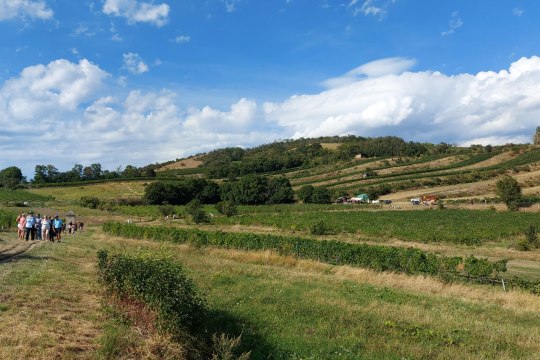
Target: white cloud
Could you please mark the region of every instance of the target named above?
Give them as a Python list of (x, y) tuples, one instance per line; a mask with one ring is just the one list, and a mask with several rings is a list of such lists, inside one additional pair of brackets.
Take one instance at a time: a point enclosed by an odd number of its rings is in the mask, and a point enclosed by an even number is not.
[(520, 8), (516, 8), (518, 7), (514, 8), (512, 12), (514, 13), (512, 14), (519, 17), (522, 16), (524, 14), (524, 10)]
[(180, 36), (176, 36), (176, 37), (173, 41), (179, 44), (187, 43), (191, 41), (191, 37), (188, 35), (178, 35)]
[[(74, 63), (64, 60), (28, 67), (17, 76), (0, 85), (0, 124), (4, 130), (0, 133), (0, 169), (15, 164), (31, 177), (34, 165), (52, 163), (64, 171), (69, 170), (74, 163), (88, 164), (99, 161), (108, 170), (126, 164), (142, 165), (168, 160), (224, 146), (249, 146), (270, 142), (278, 138), (355, 134), (365, 136), (396, 135), (408, 140), (470, 144), (475, 143), (490, 144), (528, 142), (539, 123), (540, 113), (540, 57), (521, 58), (506, 69), (451, 76), (431, 71), (411, 71), (414, 60), (402, 58), (383, 59), (360, 66), (349, 72), (350, 78), (316, 94), (295, 95), (281, 102), (261, 103), (243, 97), (227, 108), (208, 106), (183, 108), (179, 104), (182, 99), (173, 91), (144, 92), (128, 88), (129, 84), (122, 78), (106, 83), (109, 74), (87, 60)], [(38, 139), (35, 146), (25, 147), (29, 134)], [(115, 82), (122, 82), (124, 89)]]
[(218, 0), (225, 5), (225, 8), (227, 12), (231, 13), (235, 11), (237, 7), (237, 6), (240, 2), (240, 0)]
[(395, 3), (395, 0), (389, 0), (385, 1), (377, 0), (351, 0), (347, 6), (347, 8), (351, 9), (354, 17), (360, 14), (366, 16), (372, 16), (377, 17), (380, 21), (387, 15), (389, 6)]
[(330, 88), (337, 87), (352, 83), (366, 77), (377, 77), (390, 74), (394, 74), (398, 75), (410, 69), (416, 65), (415, 59), (396, 57), (390, 58), (377, 60), (364, 64), (354, 69), (339, 77), (329, 79), (323, 82), (323, 85)]
[(129, 53), (123, 54), (123, 62), (124, 66), (130, 73), (138, 75), (149, 71), (149, 67), (142, 59), (138, 53)]
[(457, 29), (461, 28), (464, 24), (457, 11), (456, 11), (454, 12), (453, 12), (450, 20), (448, 24), (448, 26), (449, 26), (447, 30), (442, 32), (440, 36), (447, 36), (455, 33)]
[(333, 83), (334, 87), (320, 93), (311, 95), (296, 95), (281, 103), (264, 103), (264, 114), (266, 121), (275, 122), (293, 137), (309, 137), (340, 134), (381, 135), (394, 134), (411, 140), (456, 142), (460, 143), (479, 138), (525, 138), (537, 126), (540, 115), (540, 57), (521, 58), (512, 64), (508, 70), (449, 76), (436, 72), (409, 72), (362, 78), (353, 82)]
[(199, 110), (194, 108), (188, 109), (188, 115), (183, 125), (186, 130), (197, 132), (207, 132), (210, 128), (215, 132), (234, 133), (250, 127), (255, 121), (257, 114), (257, 105), (254, 101), (243, 98), (231, 106), (229, 111), (225, 112), (217, 110), (207, 106)]
[(42, 0), (0, 0), (0, 21), (18, 18), (31, 18), (47, 20), (53, 18), (53, 11), (49, 8), (47, 6), (46, 2)]
[(50, 115), (64, 111), (75, 111), (80, 104), (93, 98), (102, 86), (104, 79), (110, 75), (84, 58), (77, 64), (64, 60), (57, 60), (45, 65), (38, 65), (25, 68), (19, 77), (13, 78), (7, 81), (0, 90), (0, 111), (4, 116), (0, 116), (0, 123), (11, 118), (15, 120), (32, 120), (44, 118)]
[(170, 7), (168, 4), (164, 3), (157, 5), (152, 4), (154, 3), (140, 2), (137, 0), (106, 0), (103, 7), (103, 12), (108, 15), (112, 15), (126, 18), (130, 24), (140, 22), (153, 24), (159, 27), (163, 26), (168, 22), (168, 18)]

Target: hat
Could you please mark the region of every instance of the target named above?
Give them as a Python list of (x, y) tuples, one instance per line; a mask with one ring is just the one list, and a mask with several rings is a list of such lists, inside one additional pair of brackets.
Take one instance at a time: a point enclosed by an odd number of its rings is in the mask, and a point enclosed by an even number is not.
[(27, 213), (29, 214), (33, 214), (35, 213), (31, 210)]

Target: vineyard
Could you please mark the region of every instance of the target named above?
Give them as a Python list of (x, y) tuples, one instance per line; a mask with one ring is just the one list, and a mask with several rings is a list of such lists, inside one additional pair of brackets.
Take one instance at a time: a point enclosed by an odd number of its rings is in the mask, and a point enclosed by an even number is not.
[[(526, 145), (464, 148), (407, 144), (409, 152), (388, 151), (382, 141), (366, 147), (374, 156), (355, 158), (355, 147), (328, 140), (332, 146), (318, 147), (306, 140), (250, 150), (227, 149), (200, 156), (200, 166), (192, 169), (178, 164), (159, 172), (156, 178), (72, 183), (12, 190), (0, 190), (1, 295), (0, 300), (0, 358), (79, 358), (83, 351), (89, 358), (112, 359), (122, 358), (237, 359), (359, 359), (540, 358), (540, 222), (538, 201), (540, 188), (540, 148)], [(86, 230), (62, 237), (62, 243), (21, 241), (15, 234), (16, 213), (30, 211), (63, 215), (72, 210)], [(222, 190), (250, 178), (272, 185), (290, 182), (290, 204), (241, 205), (226, 199)], [(303, 203), (300, 190), (305, 185), (324, 186), (332, 201), (341, 196), (366, 193), (372, 188), (386, 189), (380, 203)], [(524, 190), (519, 211), (509, 211), (495, 194), (495, 181), (510, 174)], [(172, 179), (164, 189), (198, 201), (169, 202), (165, 199), (154, 202), (146, 193), (162, 179)], [(434, 205), (411, 205), (410, 197), (434, 194), (444, 201)], [(254, 187), (234, 187), (238, 194), (253, 192)], [(265, 196), (276, 188), (267, 186)], [(35, 316), (27, 316), (29, 307)]]
[(527, 226), (532, 225), (540, 227), (540, 217), (535, 213), (523, 213), (486, 211), (476, 211), (457, 209), (453, 210), (380, 211), (318, 211), (300, 212), (254, 213), (229, 218), (225, 217), (216, 217), (213, 221), (218, 224), (250, 226), (269, 226), (284, 229), (306, 231), (317, 222), (323, 222), (328, 228), (330, 233), (344, 232), (382, 239), (396, 238), (407, 241), (434, 242), (447, 242), (459, 244), (477, 245), (487, 242), (496, 242), (520, 235)]

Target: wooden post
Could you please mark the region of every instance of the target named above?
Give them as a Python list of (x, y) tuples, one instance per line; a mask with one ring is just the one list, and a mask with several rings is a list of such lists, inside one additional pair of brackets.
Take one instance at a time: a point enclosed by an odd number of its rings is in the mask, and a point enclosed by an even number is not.
[(506, 288), (505, 285), (504, 280), (505, 279), (501, 278), (503, 289), (506, 293)]

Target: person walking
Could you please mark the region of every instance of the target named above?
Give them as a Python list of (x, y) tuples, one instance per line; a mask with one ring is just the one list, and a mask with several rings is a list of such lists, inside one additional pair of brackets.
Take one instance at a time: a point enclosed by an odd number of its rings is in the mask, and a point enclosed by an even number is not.
[(45, 241), (48, 239), (49, 239), (49, 232), (51, 223), (50, 218), (49, 216), (45, 216), (42, 222), (41, 231), (42, 240)]
[(42, 219), (40, 214), (38, 213), (35, 219), (35, 229), (36, 239), (38, 240), (42, 240), (42, 223), (43, 219)]
[(25, 213), (21, 213), (17, 219), (18, 232), (18, 236), (19, 240), (23, 240), (24, 236), (26, 221), (26, 215)]
[(25, 231), (25, 240), (28, 242), (29, 238), (33, 241), (35, 237), (35, 218), (33, 215), (33, 211), (30, 211), (26, 218)]
[(63, 227), (63, 223), (61, 219), (56, 215), (54, 220), (53, 221), (53, 226), (55, 230), (55, 233), (57, 237), (57, 241), (60, 242), (61, 240), (61, 234)]

